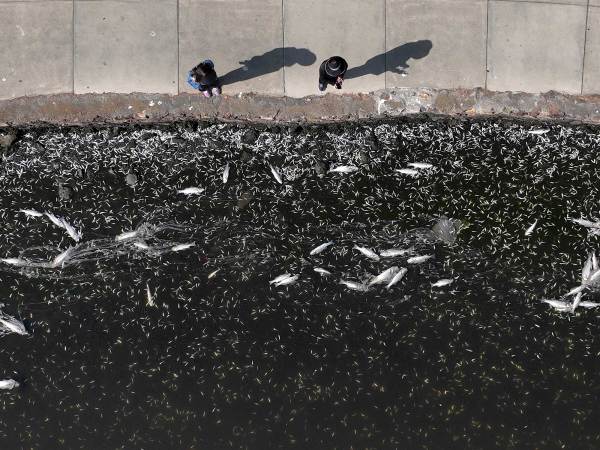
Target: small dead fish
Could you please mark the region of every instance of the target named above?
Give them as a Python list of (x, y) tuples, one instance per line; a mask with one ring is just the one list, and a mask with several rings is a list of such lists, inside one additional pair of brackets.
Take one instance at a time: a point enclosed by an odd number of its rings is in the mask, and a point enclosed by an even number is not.
[(354, 249), (358, 250), (360, 252), (365, 256), (376, 261), (380, 261), (380, 257), (372, 250), (367, 248), (356, 245), (354, 245)]
[(319, 267), (315, 267), (313, 270), (317, 273), (321, 274), (322, 275), (332, 275), (330, 274), (332, 273), (327, 270)]
[(432, 287), (442, 287), (447, 286), (453, 283), (454, 280), (452, 279), (441, 279), (431, 284)]
[(407, 263), (412, 264), (419, 264), (424, 262), (434, 257), (432, 256), (434, 255), (420, 255), (422, 256), (418, 256), (412, 257), (407, 259)]
[(229, 176), (230, 168), (229, 162), (228, 161), (224, 168), (223, 172), (222, 177), (223, 184), (226, 184), (228, 180)]
[(68, 249), (62, 252), (62, 253), (55, 257), (51, 264), (52, 267), (55, 268), (61, 266), (67, 259), (70, 255), (72, 251), (72, 248), (68, 248)]
[(386, 287), (386, 289), (389, 289), (397, 283), (405, 276), (408, 271), (409, 270), (405, 268), (401, 268), (394, 276), (391, 280)]
[(66, 221), (63, 219), (61, 219), (63, 226), (63, 227), (71, 238), (76, 242), (80, 241), (82, 237), (82, 232), (78, 231), (71, 225)]
[(368, 291), (369, 287), (366, 285), (361, 283), (345, 280), (340, 280), (340, 284), (344, 285), (348, 288), (352, 290), (354, 290), (364, 292)]
[(211, 279), (215, 277), (216, 275), (221, 269), (219, 268), (208, 274), (207, 279)]
[(415, 250), (413, 248), (405, 249), (400, 249), (392, 248), (394, 249), (389, 249), (381, 251), (379, 254), (381, 257), (385, 258), (402, 256)]
[(187, 195), (198, 195), (204, 192), (205, 190), (206, 189), (195, 187), (188, 187), (177, 191), (177, 193)]
[(310, 251), (309, 255), (313, 256), (314, 255), (318, 254), (325, 250), (325, 249), (330, 246), (335, 242), (333, 241), (329, 241), (329, 242), (322, 244), (316, 247)]
[(10, 390), (16, 388), (17, 388), (21, 385), (18, 382), (12, 379), (3, 379), (5, 380), (0, 380), (0, 389), (5, 390)]
[(156, 306), (155, 302), (148, 283), (147, 282), (146, 288), (147, 300), (146, 302), (147, 306), (154, 307)]
[(549, 129), (535, 129), (527, 132), (528, 134), (535, 135), (542, 135), (547, 133), (551, 130)]
[(61, 218), (58, 217), (51, 213), (47, 212), (45, 212), (45, 214), (50, 220), (53, 224), (61, 228), (64, 228), (64, 224)]
[(432, 165), (433, 164), (417, 162), (412, 162), (414, 163), (409, 163), (406, 165), (419, 169), (430, 169), (435, 167)]
[(44, 214), (35, 210), (29, 209), (21, 209), (19, 211), (28, 216), (33, 217), (40, 217), (44, 215)]
[(525, 232), (525, 236), (527, 236), (531, 235), (536, 227), (538, 220), (536, 219), (529, 227)]
[(135, 230), (126, 232), (120, 234), (115, 237), (115, 241), (121, 241), (130, 239), (136, 237), (138, 233), (137, 230)]
[(195, 243), (186, 243), (184, 244), (179, 244), (172, 247), (171, 246), (171, 251), (176, 252), (185, 250), (195, 246)]
[(283, 280), (292, 276), (291, 275), (290, 273), (286, 273), (281, 275), (280, 275), (273, 279), (274, 280), (269, 281), (269, 284), (274, 284), (278, 283)]
[(395, 169), (395, 171), (402, 174), (411, 176), (415, 176), (419, 175), (419, 171), (414, 169), (404, 168), (402, 169)]
[(399, 269), (396, 265), (385, 270), (378, 275), (372, 278), (368, 285), (371, 286), (377, 284), (381, 284), (389, 282), (393, 277), (399, 270)]
[(275, 179), (279, 184), (283, 184), (283, 181), (281, 176), (278, 170), (270, 164), (269, 165), (270, 169), (272, 174)]
[(329, 170), (330, 173), (343, 173), (347, 174), (348, 173), (352, 173), (358, 171), (359, 169), (358, 167), (351, 165), (342, 165), (336, 167)]
[(0, 261), (10, 265), (21, 266), (27, 265), (27, 261), (17, 258), (2, 258)]
[(299, 275), (295, 275), (286, 278), (276, 283), (275, 284), (276, 287), (294, 284), (299, 278)]

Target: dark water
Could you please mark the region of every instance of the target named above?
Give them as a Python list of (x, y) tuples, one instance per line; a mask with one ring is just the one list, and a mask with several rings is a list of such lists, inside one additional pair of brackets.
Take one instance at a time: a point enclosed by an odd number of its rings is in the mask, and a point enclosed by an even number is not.
[[(578, 309), (575, 314), (557, 313), (539, 300), (558, 297), (578, 284), (586, 254), (598, 248), (597, 238), (568, 218), (599, 218), (599, 130), (550, 124), (547, 135), (526, 134), (540, 125), (494, 121), (448, 121), (418, 119), (385, 124), (257, 129), (195, 124), (122, 128), (23, 130), (19, 142), (0, 167), (0, 257), (21, 258), (25, 266), (0, 265), (0, 299), (5, 313), (23, 319), (31, 336), (9, 335), (1, 338), (0, 378), (14, 378), (22, 384), (18, 389), (0, 392), (0, 448), (300, 449), (425, 448), (597, 448), (599, 441), (600, 323), (595, 309)], [(393, 265), (410, 269), (395, 287), (373, 286), (366, 292), (349, 291), (338, 280), (364, 281)], [(462, 221), (463, 228), (452, 246), (429, 231), (442, 215)], [(45, 217), (25, 217), (22, 208), (53, 212), (84, 233), (78, 244)], [(374, 249), (413, 248), (409, 255), (374, 262), (353, 249), (354, 244)], [(410, 162), (426, 162), (436, 166), (414, 177), (396, 173)], [(300, 275), (296, 284), (274, 288), (268, 281), (285, 272)], [(62, 267), (39, 267), (70, 247), (74, 248)], [(201, 195), (185, 197), (176, 191), (192, 185), (207, 189)], [(360, 168), (353, 174), (326, 173), (340, 163)], [(319, 255), (309, 256), (310, 249), (331, 240), (336, 243)], [(408, 256), (435, 255), (421, 265), (406, 264)], [(136, 239), (114, 241), (118, 233), (138, 229)], [(279, 169), (285, 183), (276, 183), (268, 164)], [(435, 289), (433, 281), (454, 278), (452, 285)], [(174, 253), (171, 246), (193, 242), (195, 247)], [(221, 172), (228, 162), (232, 172), (224, 185)], [(138, 178), (135, 187), (125, 183), (128, 172)], [(61, 201), (58, 184), (72, 189)], [(328, 269), (330, 277), (313, 272), (314, 266)], [(523, 233), (537, 219), (537, 227), (529, 237)], [(146, 305), (149, 288), (156, 306)], [(585, 299), (599, 300), (592, 291)]]

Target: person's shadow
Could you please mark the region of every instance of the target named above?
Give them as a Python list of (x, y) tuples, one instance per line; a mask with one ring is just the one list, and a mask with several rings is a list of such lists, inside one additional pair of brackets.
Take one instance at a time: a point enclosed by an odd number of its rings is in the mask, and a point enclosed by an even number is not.
[(277, 48), (260, 55), (251, 57), (251, 59), (239, 62), (243, 66), (227, 73), (219, 77), (221, 84), (226, 85), (251, 79), (275, 72), (284, 67), (289, 67), (295, 64), (299, 64), (303, 66), (308, 66), (314, 64), (316, 60), (316, 54), (305, 48), (285, 47), (283, 48)]
[(367, 61), (363, 65), (348, 69), (344, 78), (347, 79), (357, 78), (369, 74), (376, 75), (380, 75), (387, 71), (399, 74), (406, 74), (405, 69), (410, 68), (407, 63), (409, 59), (420, 59), (426, 57), (429, 53), (433, 46), (431, 40), (419, 40), (421, 41), (410, 42), (397, 47), (386, 52), (375, 56)]

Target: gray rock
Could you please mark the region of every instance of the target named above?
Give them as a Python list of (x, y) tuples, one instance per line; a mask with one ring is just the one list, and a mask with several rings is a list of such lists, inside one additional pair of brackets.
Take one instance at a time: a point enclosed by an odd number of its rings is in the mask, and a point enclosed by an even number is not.
[(252, 155), (249, 152), (243, 151), (242, 150), (240, 158), (242, 162), (247, 162), (251, 160), (252, 159)]
[(324, 162), (320, 161), (319, 161), (315, 163), (314, 168), (315, 171), (317, 175), (321, 176), (324, 175), (327, 171), (327, 166)]
[(137, 176), (134, 173), (128, 172), (125, 178), (125, 182), (131, 187), (135, 187), (137, 184), (138, 180)]
[(73, 194), (73, 190), (67, 185), (60, 183), (58, 187), (58, 195), (60, 200), (66, 201), (71, 200)]
[(8, 154), (10, 148), (17, 138), (17, 137), (16, 133), (9, 132), (7, 133), (0, 133), (0, 154)]
[(248, 129), (243, 135), (241, 139), (242, 144), (250, 145), (254, 143), (258, 138), (259, 134), (256, 130), (252, 129)]
[(253, 199), (252, 193), (244, 192), (240, 197), (238, 200), (238, 209), (242, 210), (245, 209), (248, 205)]

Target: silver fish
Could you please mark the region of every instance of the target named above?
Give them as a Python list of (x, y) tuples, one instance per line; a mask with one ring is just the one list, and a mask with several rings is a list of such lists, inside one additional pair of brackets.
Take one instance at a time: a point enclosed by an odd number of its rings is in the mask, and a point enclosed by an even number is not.
[(294, 284), (299, 278), (299, 275), (295, 275), (283, 279), (276, 283), (275, 284), (276, 287)]
[(279, 184), (283, 184), (283, 181), (281, 176), (278, 170), (270, 164), (269, 165), (270, 169), (274, 177)]
[(401, 268), (394, 276), (391, 280), (386, 287), (386, 289), (389, 289), (397, 283), (405, 276), (408, 271), (409, 270), (405, 268)]
[(595, 252), (592, 252), (592, 270), (596, 271), (597, 269), (598, 271), (598, 261), (597, 256)]
[(315, 267), (313, 270), (317, 273), (321, 274), (322, 275), (332, 275), (330, 274), (332, 273), (327, 270), (319, 267)]
[(352, 173), (358, 171), (359, 169), (358, 167), (351, 165), (341, 165), (336, 167), (329, 170), (330, 173)]
[(12, 379), (3, 379), (5, 380), (0, 380), (0, 389), (5, 390), (10, 390), (16, 388), (17, 388), (21, 385), (18, 382)]
[(211, 279), (216, 276), (216, 275), (221, 269), (219, 268), (208, 274), (207, 279)]
[(60, 266), (64, 264), (64, 263), (70, 255), (73, 249), (72, 248), (68, 248), (68, 249), (62, 252), (62, 253), (55, 257), (51, 264), (51, 267), (55, 268)]
[(402, 256), (413, 251), (414, 250), (413, 248), (405, 249), (400, 249), (392, 248), (394, 249), (389, 249), (381, 251), (379, 254), (382, 258), (395, 257)]
[(581, 301), (583, 294), (582, 292), (578, 292), (575, 297), (572, 304), (571, 311), (574, 312), (579, 305)]
[(28, 209), (20, 209), (22, 210), (18, 210), (28, 216), (33, 217), (40, 217), (44, 215), (43, 213), (34, 210)]
[(133, 243), (134, 246), (140, 249), (146, 250), (150, 248), (145, 242), (141, 241), (137, 241)]
[(600, 222), (593, 222), (582, 218), (580, 219), (575, 219), (571, 218), (570, 220), (575, 223), (588, 228), (600, 228)]
[(418, 256), (412, 257), (407, 259), (407, 263), (412, 264), (419, 264), (424, 262), (434, 257), (432, 256), (434, 255), (420, 255), (422, 256)]
[(205, 189), (196, 187), (188, 187), (177, 191), (177, 193), (187, 195), (198, 195), (204, 192)]
[(581, 278), (581, 282), (584, 283), (588, 281), (590, 277), (592, 269), (592, 254), (590, 254), (587, 259), (582, 269)]
[(453, 283), (454, 280), (452, 279), (441, 279), (431, 284), (432, 287), (442, 287), (447, 286)]
[(274, 280), (269, 281), (269, 284), (274, 284), (278, 283), (283, 280), (292, 276), (291, 275), (290, 273), (286, 273), (281, 275), (280, 275), (273, 279)]
[(21, 266), (26, 265), (27, 263), (27, 261), (17, 258), (1, 258), (0, 261), (10, 265)]
[(419, 171), (414, 169), (404, 168), (402, 169), (395, 169), (396, 172), (406, 175), (415, 176), (419, 175)]
[(120, 241), (127, 240), (133, 238), (137, 236), (138, 232), (137, 230), (135, 230), (126, 232), (120, 234), (115, 237), (115, 241)]
[(354, 245), (354, 249), (358, 250), (360, 252), (365, 256), (376, 261), (380, 261), (380, 257), (372, 250), (367, 248), (356, 245)]
[(340, 284), (344, 285), (348, 288), (352, 290), (360, 291), (364, 292), (368, 291), (369, 287), (366, 285), (361, 283), (345, 280), (340, 280)]
[(547, 133), (551, 130), (549, 129), (535, 129), (527, 132), (528, 134), (535, 135), (542, 135)]
[(586, 287), (586, 285), (580, 285), (570, 290), (565, 296), (569, 296), (578, 294), (583, 291)]
[(435, 167), (433, 165), (428, 163), (415, 162), (413, 163), (409, 163), (406, 165), (419, 169), (430, 169)]
[(229, 162), (228, 161), (224, 168), (223, 172), (222, 177), (223, 184), (226, 184), (228, 180), (229, 176), (230, 168)]
[(0, 324), (7, 330), (14, 333), (21, 335), (29, 335), (23, 323), (16, 318), (9, 316), (5, 315), (2, 317), (0, 317)]
[(372, 278), (368, 285), (371, 286), (377, 284), (381, 284), (389, 282), (399, 270), (399, 269), (396, 265), (385, 270), (378, 275)]
[(600, 306), (600, 303), (588, 301), (581, 301), (579, 304), (580, 307), (587, 308), (594, 308)]
[(76, 230), (73, 226), (63, 219), (61, 219), (61, 221), (63, 225), (63, 227), (71, 238), (76, 242), (80, 241), (82, 237), (82, 233), (81, 232)]
[(335, 242), (332, 241), (328, 241), (330, 242), (327, 242), (318, 246), (311, 250), (309, 254), (312, 256), (320, 253), (330, 246)]
[(146, 291), (147, 297), (146, 302), (147, 306), (153, 307), (156, 306), (153, 295), (152, 294), (148, 282), (146, 286)]
[(542, 302), (544, 302), (548, 304), (554, 308), (555, 309), (561, 312), (566, 312), (571, 310), (571, 303), (559, 300), (549, 299), (542, 299)]
[(186, 243), (184, 244), (179, 244), (172, 247), (171, 246), (171, 251), (176, 252), (185, 250), (195, 246), (195, 243)]
[(538, 220), (536, 219), (529, 227), (525, 232), (525, 236), (528, 236), (532, 234), (537, 225)]
[(58, 217), (51, 213), (47, 212), (45, 212), (45, 215), (49, 218), (52, 223), (61, 228), (64, 228), (64, 224), (61, 218)]

